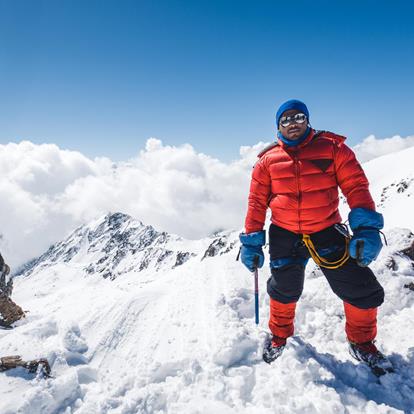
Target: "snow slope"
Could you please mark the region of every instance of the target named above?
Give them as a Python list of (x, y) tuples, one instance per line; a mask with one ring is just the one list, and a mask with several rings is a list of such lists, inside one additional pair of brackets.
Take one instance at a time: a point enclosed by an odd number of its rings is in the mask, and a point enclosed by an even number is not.
[[(370, 189), (377, 206), (377, 210), (384, 214), (386, 228), (401, 227), (406, 227), (414, 230), (414, 147), (379, 157), (368, 162), (363, 165), (365, 172), (369, 179), (370, 183)], [(343, 198), (341, 209), (343, 213), (344, 220), (349, 210)]]
[(412, 168), (409, 164), (414, 154), (411, 149), (366, 163), (376, 199), (391, 226), (385, 230), (389, 244), (372, 267), (386, 290), (386, 301), (380, 309), (378, 343), (398, 368), (398, 372), (376, 379), (365, 366), (356, 364), (347, 352), (341, 301), (334, 296), (320, 271), (312, 263), (308, 265), (304, 293), (298, 305), (295, 337), (291, 339), (281, 359), (270, 367), (261, 360), (261, 345), (267, 328), (268, 302), (266, 291), (267, 268), (260, 270), (260, 327), (254, 326), (253, 277), (235, 259), (238, 249), (237, 233), (221, 233), (199, 241), (188, 241), (156, 230), (122, 214), (112, 214), (80, 228), (24, 268), (15, 280), (14, 300), (31, 312), (13, 331), (0, 330), (0, 355), (18, 354), (28, 359), (46, 356), (51, 361), (54, 378), (43, 380), (18, 369), (0, 375), (0, 413), (5, 414), (74, 413), (78, 414), (191, 413), (414, 413), (414, 292), (404, 286), (414, 282), (414, 263), (403, 251), (413, 243), (413, 200)]

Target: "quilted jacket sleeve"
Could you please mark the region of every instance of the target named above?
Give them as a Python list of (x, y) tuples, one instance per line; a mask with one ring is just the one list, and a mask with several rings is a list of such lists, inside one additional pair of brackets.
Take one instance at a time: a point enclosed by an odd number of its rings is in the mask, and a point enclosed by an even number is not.
[(245, 233), (250, 233), (262, 230), (266, 219), (266, 211), (268, 206), (268, 202), (271, 191), (271, 181), (269, 173), (262, 158), (255, 165), (253, 170), (248, 201), (248, 209), (245, 222)]
[(335, 160), (335, 164), (337, 179), (339, 185), (351, 209), (360, 207), (375, 211), (375, 204), (369, 191), (369, 182), (361, 166), (357, 160), (353, 151), (345, 144), (341, 143), (336, 149)]

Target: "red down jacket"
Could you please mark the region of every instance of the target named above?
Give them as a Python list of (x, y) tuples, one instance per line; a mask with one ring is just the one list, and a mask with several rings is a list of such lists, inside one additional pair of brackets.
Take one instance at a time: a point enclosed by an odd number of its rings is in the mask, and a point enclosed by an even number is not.
[(245, 222), (245, 232), (249, 233), (262, 230), (265, 222), (267, 208), (270, 207), (272, 214), (271, 221), (276, 225), (293, 232), (309, 234), (316, 232), (341, 221), (341, 217), (338, 210), (339, 199), (338, 194), (339, 185), (351, 209), (358, 207), (375, 210), (375, 205), (368, 188), (368, 181), (352, 150), (344, 144), (346, 138), (330, 132), (311, 130), (306, 140), (296, 147), (289, 147), (280, 141), (261, 153), (253, 171), (250, 189), (247, 214)]

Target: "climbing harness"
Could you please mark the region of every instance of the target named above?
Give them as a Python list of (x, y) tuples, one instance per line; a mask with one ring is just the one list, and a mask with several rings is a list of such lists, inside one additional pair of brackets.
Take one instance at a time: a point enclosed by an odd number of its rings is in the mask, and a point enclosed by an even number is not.
[(344, 228), (340, 225), (334, 227), (344, 236), (345, 240), (345, 250), (343, 256), (339, 259), (335, 261), (329, 261), (319, 255), (317, 250), (314, 245), (309, 235), (303, 233), (303, 242), (306, 246), (312, 258), (318, 266), (323, 267), (329, 269), (336, 269), (340, 267), (346, 263), (350, 256), (349, 253), (349, 245), (350, 237), (345, 226)]

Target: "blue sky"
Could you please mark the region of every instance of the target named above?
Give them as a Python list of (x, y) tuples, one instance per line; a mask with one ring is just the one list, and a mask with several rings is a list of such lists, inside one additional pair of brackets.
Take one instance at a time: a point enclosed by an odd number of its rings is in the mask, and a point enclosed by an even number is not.
[(104, 155), (116, 160), (132, 158), (151, 136), (171, 145), (190, 143), (198, 150), (226, 161), (237, 158), (240, 145), (251, 145), (261, 140), (271, 141), (275, 135), (274, 114), (279, 104), (289, 98), (303, 99), (309, 106), (313, 126), (318, 129), (328, 129), (348, 136), (352, 146), (371, 133), (381, 137), (414, 134), (414, 80), (414, 30), (412, 22), (414, 7), (410, 1), (350, 1), (344, 2), (298, 1), (292, 2), (266, 1), (106, 1), (78, 0), (24, 1), (0, 0), (0, 143), (28, 139), (35, 143), (52, 142), (63, 148), (78, 150), (89, 156)]

